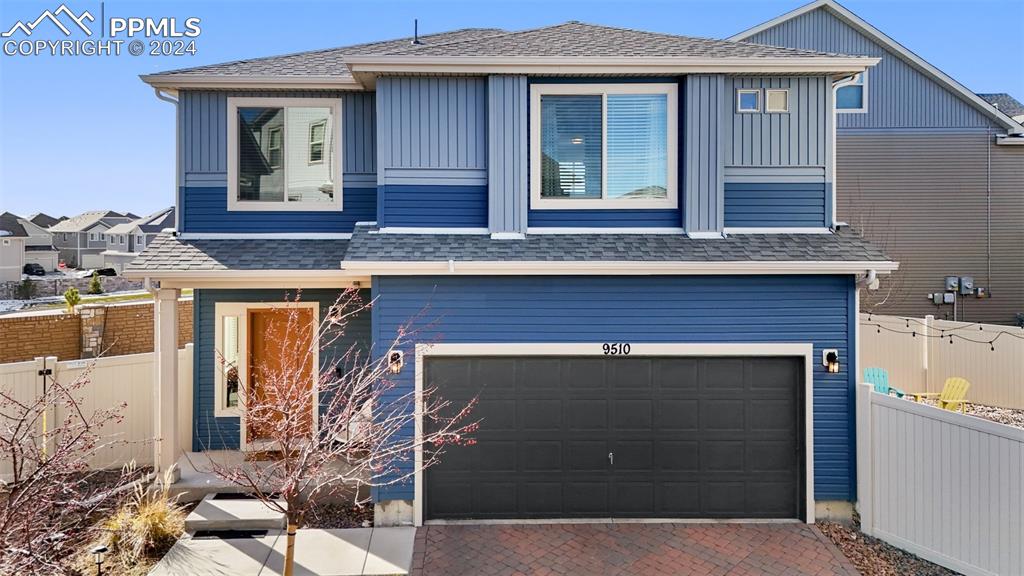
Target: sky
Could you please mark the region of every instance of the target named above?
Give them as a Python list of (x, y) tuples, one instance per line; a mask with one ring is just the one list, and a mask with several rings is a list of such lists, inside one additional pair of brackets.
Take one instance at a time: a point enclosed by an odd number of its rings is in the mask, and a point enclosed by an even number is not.
[[(363, 1), (327, 2), (232, 0), (195, 2), (127, 1), (111, 0), (101, 3), (105, 17), (174, 18), (180, 30), (188, 18), (200, 18), (201, 33), (195, 40), (196, 55), (160, 56), (123, 54), (85, 56), (0, 56), (0, 210), (25, 215), (40, 211), (55, 215), (73, 215), (86, 210), (108, 209), (146, 214), (173, 204), (175, 183), (174, 106), (159, 100), (137, 75), (176, 68), (338, 46), (411, 35), (415, 17), (423, 34), (467, 27), (529, 28), (573, 20), (685, 35), (724, 38), (800, 6), (810, 0), (691, 0), (657, 1), (565, 0)], [(1024, 0), (846, 0), (842, 4), (975, 92), (1008, 92), (1024, 102), (1024, 49), (1017, 40), (1024, 35)], [(0, 33), (19, 20), (34, 20), (42, 11), (59, 7), (60, 0), (34, 1), (0, 0)], [(100, 23), (101, 1), (65, 1), (75, 15), (88, 9)], [(65, 38), (57, 30), (36, 31), (50, 39)]]

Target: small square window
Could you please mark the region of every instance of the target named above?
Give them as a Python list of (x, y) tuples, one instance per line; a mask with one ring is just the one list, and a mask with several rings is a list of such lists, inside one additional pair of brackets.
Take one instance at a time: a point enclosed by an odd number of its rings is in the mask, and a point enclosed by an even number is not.
[(862, 73), (855, 76), (853, 80), (846, 84), (839, 87), (836, 91), (836, 109), (840, 112), (867, 112), (866, 91), (866, 73)]
[(760, 112), (760, 90), (756, 89), (741, 89), (737, 91), (737, 111), (743, 113), (753, 113)]
[(788, 90), (784, 89), (766, 89), (765, 94), (766, 113), (785, 113), (789, 111), (788, 106)]

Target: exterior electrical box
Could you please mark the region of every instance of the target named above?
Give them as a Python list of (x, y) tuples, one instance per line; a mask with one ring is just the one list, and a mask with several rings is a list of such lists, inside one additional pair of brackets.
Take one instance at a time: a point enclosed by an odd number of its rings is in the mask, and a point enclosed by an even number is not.
[(963, 276), (959, 278), (959, 290), (961, 295), (970, 295), (974, 293), (974, 281), (973, 277), (969, 276)]
[(957, 276), (945, 276), (945, 290), (954, 292), (959, 290), (959, 282), (960, 278)]

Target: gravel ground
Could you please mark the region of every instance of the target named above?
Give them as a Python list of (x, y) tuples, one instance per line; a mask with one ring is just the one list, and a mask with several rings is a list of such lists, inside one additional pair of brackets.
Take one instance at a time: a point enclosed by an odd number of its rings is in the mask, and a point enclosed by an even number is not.
[(859, 531), (859, 524), (853, 527), (835, 522), (820, 522), (816, 525), (844, 554), (863, 576), (958, 576), (959, 573), (934, 564), (877, 539), (863, 534)]
[(1024, 428), (1024, 410), (993, 407), (979, 404), (973, 404), (967, 403), (965, 412), (970, 415), (986, 419), (1007, 425), (1020, 428)]
[(311, 507), (307, 514), (304, 528), (312, 528), (323, 529), (373, 527), (373, 505), (356, 506), (351, 504), (317, 504)]

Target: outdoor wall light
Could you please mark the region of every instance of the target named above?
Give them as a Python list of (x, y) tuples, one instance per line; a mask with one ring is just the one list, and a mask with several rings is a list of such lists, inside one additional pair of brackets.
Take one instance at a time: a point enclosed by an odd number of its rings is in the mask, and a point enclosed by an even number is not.
[(93, 548), (91, 550), (92, 555), (97, 568), (97, 575), (102, 575), (102, 565), (104, 561), (104, 557), (108, 550), (107, 546), (100, 545)]
[(838, 373), (840, 369), (838, 350), (834, 349), (827, 349), (822, 351), (822, 365), (826, 367), (829, 373)]
[(401, 351), (393, 351), (389, 353), (388, 362), (388, 366), (389, 370), (392, 374), (396, 374), (400, 373), (404, 364), (404, 353)]

